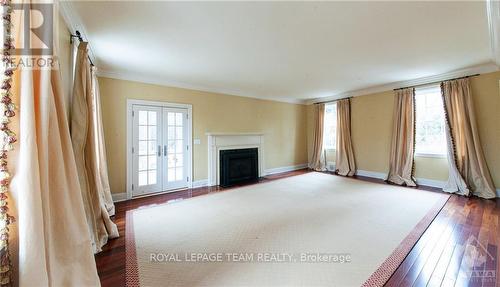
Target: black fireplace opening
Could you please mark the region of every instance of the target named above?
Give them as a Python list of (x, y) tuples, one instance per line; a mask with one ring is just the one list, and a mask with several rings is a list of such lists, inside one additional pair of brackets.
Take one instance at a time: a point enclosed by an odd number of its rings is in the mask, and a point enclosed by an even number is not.
[(239, 184), (257, 181), (259, 176), (258, 173), (258, 148), (248, 148), (242, 149), (220, 150), (220, 186), (227, 187)]

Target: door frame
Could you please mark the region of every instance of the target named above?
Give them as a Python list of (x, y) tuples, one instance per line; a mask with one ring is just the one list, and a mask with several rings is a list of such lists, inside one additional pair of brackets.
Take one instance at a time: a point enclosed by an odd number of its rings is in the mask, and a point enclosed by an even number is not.
[[(133, 143), (133, 135), (132, 137), (133, 121), (132, 114), (134, 105), (152, 106), (169, 108), (180, 108), (187, 109), (188, 118), (187, 123), (188, 134), (187, 138), (188, 148), (188, 157), (187, 161), (188, 165), (188, 188), (192, 188), (193, 184), (193, 156), (192, 133), (192, 104), (175, 103), (159, 101), (155, 101), (132, 99), (127, 99), (126, 120), (127, 118), (126, 129), (127, 129), (126, 156), (127, 173), (126, 178), (126, 187), (127, 199), (132, 199), (133, 167), (132, 169), (133, 157), (132, 151)], [(143, 196), (154, 195), (164, 192), (164, 191), (156, 193), (151, 193)]]

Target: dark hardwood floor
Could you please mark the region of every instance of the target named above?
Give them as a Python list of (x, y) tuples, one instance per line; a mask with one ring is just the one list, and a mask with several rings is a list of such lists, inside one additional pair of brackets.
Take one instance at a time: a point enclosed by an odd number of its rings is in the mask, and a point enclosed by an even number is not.
[[(500, 274), (500, 264), (496, 263), (500, 255), (500, 231), (499, 227), (500, 209), (500, 200), (484, 200), (453, 195), (437, 216), (387, 283), (388, 286), (500, 286), (499, 280), (466, 276), (471, 263), (478, 267), (473, 270), (475, 275), (483, 274), (492, 275), (491, 270), (495, 270), (496, 274)], [(95, 258), (102, 286), (125, 286), (125, 215), (126, 211), (145, 206), (214, 193), (227, 191), (235, 188), (203, 187), (147, 197), (116, 203), (116, 213), (114, 220), (118, 227), (121, 237), (111, 240)], [(265, 177), (259, 181), (264, 182), (311, 172), (305, 169)], [(381, 180), (363, 177), (357, 179), (384, 184)], [(420, 189), (435, 191), (437, 189), (421, 186)]]

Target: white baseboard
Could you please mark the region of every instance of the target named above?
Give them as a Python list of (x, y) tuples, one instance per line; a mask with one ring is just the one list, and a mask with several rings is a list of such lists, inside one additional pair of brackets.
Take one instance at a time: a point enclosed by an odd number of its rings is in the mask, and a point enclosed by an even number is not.
[(445, 186), (446, 182), (444, 181), (430, 179), (420, 178), (416, 178), (417, 184), (420, 185), (428, 186), (438, 188), (442, 188)]
[[(290, 166), (269, 169), (264, 172), (264, 176), (274, 174), (291, 171), (307, 168), (307, 164), (302, 164), (298, 165)], [(112, 193), (113, 202), (118, 202), (127, 200), (127, 194), (125, 193)], [(193, 181), (192, 186), (192, 188), (196, 188), (208, 186), (208, 179), (203, 179), (201, 180)]]
[[(416, 178), (417, 184), (422, 185), (433, 187), (441, 188), (446, 184), (444, 183), (446, 182), (437, 180), (421, 178)], [(362, 170), (357, 170), (356, 176), (357, 175), (362, 176), (379, 179), (385, 180), (387, 178), (387, 174), (385, 173), (377, 172)]]
[(362, 176), (379, 179), (385, 180), (387, 176), (387, 174), (385, 173), (376, 172), (363, 170), (357, 170), (356, 175)]
[[(446, 183), (445, 181), (421, 178), (416, 178), (417, 184), (427, 186), (439, 188), (443, 188)], [(363, 176), (380, 179), (385, 180), (387, 176), (387, 174), (383, 173), (370, 171), (362, 170), (357, 170), (356, 175)], [(500, 198), (500, 189), (496, 189), (497, 197), (498, 198)]]
[(127, 200), (127, 193), (125, 192), (123, 193), (112, 193), (112, 196), (113, 202), (118, 202)]
[(205, 179), (201, 180), (193, 181), (192, 186), (192, 188), (196, 188), (208, 186), (208, 179)]
[[(296, 170), (306, 168), (308, 164), (303, 164), (299, 165), (285, 167), (275, 168), (266, 170), (265, 175), (268, 175)], [(447, 182), (443, 181), (421, 178), (417, 178), (417, 184), (422, 185), (439, 188), (442, 188)], [(387, 175), (384, 173), (362, 170), (357, 170), (356, 175), (385, 180)], [(112, 197), (114, 202), (118, 202), (127, 200), (127, 193), (112, 193)], [(202, 179), (204, 180), (193, 181), (193, 188), (196, 188), (208, 186), (208, 179)], [(496, 189), (497, 198), (500, 198), (500, 189)]]
[(269, 175), (286, 172), (293, 171), (301, 169), (307, 168), (308, 164), (306, 163), (297, 165), (281, 167), (276, 168), (268, 169), (264, 171), (264, 175), (263, 176)]
[[(292, 171), (307, 168), (307, 164), (300, 164), (298, 165), (282, 167), (281, 167), (270, 169), (265, 170), (263, 176), (280, 173)], [(205, 179), (201, 180), (193, 181), (193, 188), (196, 188), (208, 186), (208, 179)]]

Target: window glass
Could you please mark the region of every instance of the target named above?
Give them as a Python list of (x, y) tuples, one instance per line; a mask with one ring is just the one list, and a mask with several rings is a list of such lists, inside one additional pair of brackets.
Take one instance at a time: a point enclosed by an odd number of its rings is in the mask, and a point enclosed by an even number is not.
[(416, 154), (441, 155), (445, 155), (447, 150), (445, 131), (445, 118), (444, 109), (440, 87), (438, 86), (432, 86), (432, 87), (417, 89), (415, 90), (416, 118)]
[(336, 140), (337, 118), (337, 112), (336, 103), (329, 103), (325, 105), (324, 124), (324, 136), (323, 143), (325, 149), (336, 149)]

